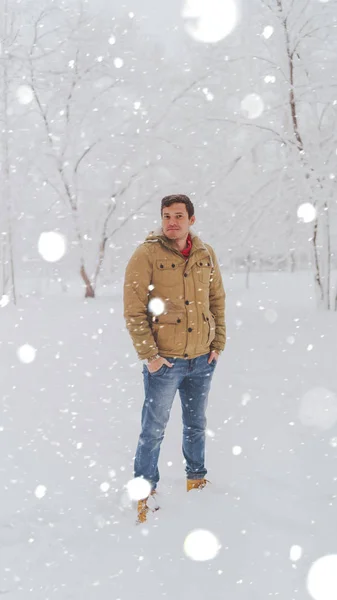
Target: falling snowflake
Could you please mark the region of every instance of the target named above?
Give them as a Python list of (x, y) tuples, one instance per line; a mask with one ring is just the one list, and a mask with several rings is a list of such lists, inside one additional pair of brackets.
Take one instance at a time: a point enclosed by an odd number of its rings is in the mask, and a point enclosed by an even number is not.
[(36, 498), (41, 499), (46, 495), (47, 489), (44, 485), (38, 485), (36, 488), (34, 493), (35, 493)]
[(249, 393), (245, 393), (242, 395), (242, 399), (241, 403), (244, 407), (245, 406), (251, 401), (251, 395)]
[(337, 596), (337, 555), (326, 555), (314, 562), (310, 568), (307, 578), (307, 589), (313, 600), (335, 600)]
[(242, 100), (241, 105), (241, 110), (244, 116), (249, 119), (255, 119), (261, 116), (263, 112), (264, 108), (264, 103), (261, 97), (257, 93), (253, 93), (248, 95)]
[(130, 499), (136, 501), (143, 499), (148, 497), (151, 492), (151, 484), (145, 479), (141, 477), (137, 477), (129, 481), (127, 485), (127, 492)]
[(38, 243), (38, 250), (43, 259), (49, 262), (56, 262), (60, 260), (64, 255), (66, 251), (66, 242), (65, 237), (61, 234), (57, 232), (49, 231), (51, 232), (44, 232), (40, 235)]
[(33, 90), (30, 86), (26, 85), (22, 85), (17, 89), (16, 93), (16, 97), (19, 103), (23, 105), (27, 105), (32, 102), (34, 98), (34, 94)]
[(20, 347), (19, 347), (17, 351), (17, 355), (19, 359), (22, 363), (28, 364), (33, 362), (35, 360), (36, 354), (36, 349), (30, 345), (29, 344), (25, 344)]
[(266, 26), (263, 31), (262, 34), (262, 35), (265, 39), (269, 39), (272, 35), (274, 31), (274, 28), (271, 26)]
[(114, 66), (119, 69), (120, 68), (123, 66), (124, 62), (122, 58), (116, 57), (118, 58), (115, 58), (113, 62), (114, 62)]
[(10, 300), (8, 295), (3, 295), (0, 300), (0, 307), (3, 308), (9, 304)]
[(107, 482), (103, 482), (100, 486), (100, 490), (104, 493), (108, 492), (108, 491), (110, 488), (110, 484)]
[(310, 203), (303, 203), (298, 207), (297, 214), (298, 218), (305, 223), (309, 223), (313, 221), (316, 217), (317, 212), (315, 207)]
[(199, 529), (193, 531), (188, 534), (184, 542), (184, 551), (187, 557), (196, 561), (206, 561), (214, 559), (217, 555), (221, 547), (220, 543), (214, 534), (207, 530)]
[(202, 90), (205, 95), (206, 99), (209, 101), (213, 101), (214, 97), (214, 95), (207, 89), (209, 88), (203, 88), (203, 90)]
[(301, 547), (297, 545), (293, 545), (290, 549), (290, 560), (294, 562), (299, 561), (302, 556), (302, 549)]
[(159, 298), (154, 298), (152, 299), (151, 299), (148, 305), (148, 308), (149, 312), (150, 312), (156, 316), (160, 315), (164, 312), (165, 308), (165, 305), (163, 301)]
[(228, 36), (234, 30), (239, 18), (239, 12), (237, 4), (235, 0), (209, 0), (206, 2), (200, 2), (200, 0), (185, 0), (185, 4), (182, 11), (182, 16), (185, 21), (185, 30), (196, 41), (207, 43), (216, 43)]

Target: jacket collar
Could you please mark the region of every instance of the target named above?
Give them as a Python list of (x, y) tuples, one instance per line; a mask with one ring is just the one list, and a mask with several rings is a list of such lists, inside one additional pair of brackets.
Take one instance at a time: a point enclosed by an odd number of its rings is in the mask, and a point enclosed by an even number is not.
[[(163, 245), (169, 249), (181, 255), (181, 253), (175, 248), (174, 248), (172, 240), (171, 240), (165, 236), (161, 228), (158, 228), (150, 233), (146, 238), (145, 242), (154, 242), (159, 241)], [(203, 244), (200, 238), (196, 235), (191, 228), (189, 232), (192, 239), (192, 245), (191, 254), (197, 250), (201, 249), (201, 248), (205, 249)]]
[[(195, 233), (192, 229), (189, 230), (192, 240), (192, 247), (189, 258), (187, 263), (188, 267), (188, 271), (192, 267), (194, 263), (206, 254), (210, 259), (212, 267), (213, 265), (213, 261), (211, 256), (209, 252), (202, 241)], [(173, 246), (173, 242), (168, 238), (164, 234), (161, 228), (158, 228), (150, 233), (146, 238), (145, 243), (159, 242), (165, 247), (179, 256), (184, 259), (183, 255)]]

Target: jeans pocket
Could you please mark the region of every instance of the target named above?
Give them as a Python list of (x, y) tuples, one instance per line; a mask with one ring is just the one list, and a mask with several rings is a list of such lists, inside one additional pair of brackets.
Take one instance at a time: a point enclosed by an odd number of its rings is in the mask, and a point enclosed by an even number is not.
[(152, 376), (159, 376), (163, 375), (168, 367), (166, 366), (168, 365), (163, 364), (157, 371), (153, 372), (148, 371), (151, 377)]
[(207, 360), (207, 365), (213, 368), (215, 368), (217, 364), (217, 359), (216, 361), (213, 357), (213, 359), (209, 364), (208, 362), (210, 355), (210, 353), (206, 353), (208, 354), (205, 354), (206, 362)]

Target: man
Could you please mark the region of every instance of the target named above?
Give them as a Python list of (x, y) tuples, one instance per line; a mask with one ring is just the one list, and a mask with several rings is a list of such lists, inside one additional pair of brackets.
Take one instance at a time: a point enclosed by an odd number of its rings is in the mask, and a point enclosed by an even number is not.
[[(144, 361), (143, 371), (145, 394), (142, 416), (141, 432), (135, 458), (134, 475), (145, 479), (150, 483), (153, 497), (159, 479), (158, 462), (160, 449), (174, 398), (178, 389), (181, 398), (183, 422), (183, 454), (186, 461), (187, 489), (202, 488), (206, 485), (205, 450), (206, 406), (212, 378), (219, 355), (224, 349), (226, 340), (225, 319), (225, 294), (218, 263), (213, 249), (190, 231), (190, 227), (195, 223), (194, 206), (186, 195), (171, 195), (163, 198), (161, 205), (162, 226), (159, 232), (152, 232), (133, 254), (126, 268), (124, 287), (124, 313), (126, 324), (139, 358)], [(138, 522), (146, 522), (149, 496), (138, 502)]]

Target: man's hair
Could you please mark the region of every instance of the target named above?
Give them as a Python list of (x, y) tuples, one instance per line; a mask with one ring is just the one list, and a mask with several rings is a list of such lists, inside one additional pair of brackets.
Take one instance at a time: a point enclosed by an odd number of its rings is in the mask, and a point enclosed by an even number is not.
[(188, 213), (189, 219), (194, 215), (194, 206), (188, 196), (181, 194), (173, 194), (164, 197), (161, 202), (161, 216), (164, 208), (170, 206), (175, 203), (181, 203), (185, 205)]

